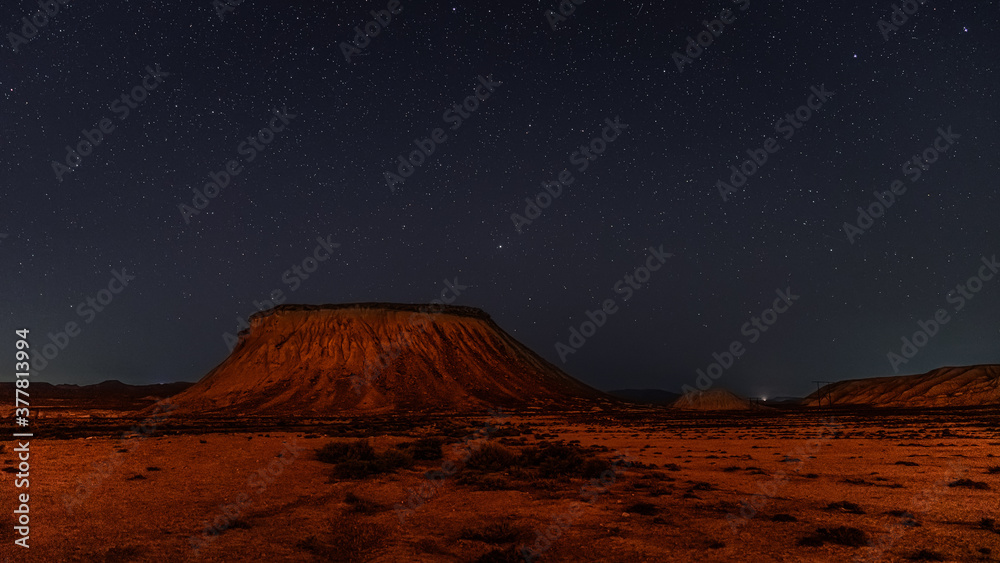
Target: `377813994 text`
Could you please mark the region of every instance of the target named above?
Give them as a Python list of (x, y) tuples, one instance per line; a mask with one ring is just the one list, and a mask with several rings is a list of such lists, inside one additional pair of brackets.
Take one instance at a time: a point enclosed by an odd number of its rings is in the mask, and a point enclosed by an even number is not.
[(14, 517), (15, 545), (29, 549), (30, 520), (29, 493), (20, 491), (29, 488), (30, 464), (30, 440), (21, 440), (33, 437), (33, 433), (29, 431), (29, 396), (28, 389), (30, 385), (28, 329), (19, 329), (15, 331), (17, 337), (15, 344), (15, 370), (16, 374), (14, 415), (16, 424), (14, 433), (15, 445), (13, 452), (18, 456), (14, 484), (16, 489), (13, 513)]

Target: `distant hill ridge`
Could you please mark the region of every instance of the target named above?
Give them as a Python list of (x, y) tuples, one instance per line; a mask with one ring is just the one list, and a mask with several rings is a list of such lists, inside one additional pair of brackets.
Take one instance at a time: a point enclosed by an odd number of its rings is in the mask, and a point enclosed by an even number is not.
[(707, 390), (680, 396), (670, 406), (675, 409), (688, 410), (728, 410), (753, 410), (761, 407), (727, 390), (719, 388), (715, 388)]
[[(108, 380), (100, 383), (91, 385), (55, 384), (39, 381), (31, 381), (29, 389), (31, 404), (41, 407), (58, 407), (79, 408), (132, 409), (145, 407), (157, 399), (163, 399), (177, 394), (190, 387), (194, 383), (182, 382), (163, 384), (131, 385), (115, 380)], [(13, 397), (15, 383), (3, 381), (0, 385), (0, 394)]]
[(801, 403), (811, 406), (832, 406), (863, 405), (878, 407), (931, 407), (1000, 405), (1000, 365), (976, 365), (961, 367), (943, 367), (924, 374), (872, 378), (841, 381), (827, 385), (805, 398)]
[(618, 390), (607, 391), (608, 394), (623, 400), (643, 403), (667, 405), (673, 403), (681, 394), (658, 389), (620, 389)]

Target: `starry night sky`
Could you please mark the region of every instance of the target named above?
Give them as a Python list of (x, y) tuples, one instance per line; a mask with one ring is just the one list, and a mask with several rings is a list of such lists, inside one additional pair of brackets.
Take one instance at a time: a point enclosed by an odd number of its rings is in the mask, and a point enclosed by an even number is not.
[[(427, 302), (439, 296), (446, 279), (466, 286), (455, 303), (483, 308), (513, 336), (586, 383), (602, 389), (657, 388), (678, 391), (738, 339), (746, 351), (714, 384), (750, 396), (803, 395), (815, 389), (814, 382), (893, 374), (888, 356), (941, 308), (951, 319), (898, 373), (921, 373), (940, 366), (1000, 362), (1000, 279), (989, 281), (957, 312), (946, 295), (980, 271), (981, 258), (1000, 252), (996, 229), (1000, 106), (996, 2), (930, 0), (885, 40), (877, 22), (892, 17), (892, 2), (746, 1), (679, 2), (673, 7), (641, 0), (583, 3), (553, 30), (544, 14), (558, 2), (401, 2), (402, 11), (348, 64), (340, 47), (387, 2), (242, 2), (220, 19), (211, 2), (70, 2), (15, 53), (8, 35), (39, 9), (36, 2), (6, 2), (2, 11), (0, 146), (3, 204), (0, 208), (0, 331), (30, 328), (35, 349), (72, 321), (81, 329), (36, 378), (57, 383), (195, 381), (229, 354), (224, 337), (278, 288), (288, 303)], [(743, 187), (723, 201), (716, 184), (772, 136), (781, 146)], [(448, 137), (405, 182), (390, 190), (384, 175), (439, 126)], [(843, 227), (898, 179), (907, 189), (869, 230), (849, 242)], [(105, 117), (116, 127), (75, 169), (58, 181), (52, 165)], [(618, 311), (563, 364), (555, 348), (609, 298)], [(511, 218), (566, 168), (575, 180), (519, 234)], [(243, 170), (187, 224), (179, 208), (233, 159)], [(787, 288), (800, 297), (754, 344), (740, 329)], [(736, 19), (680, 72), (673, 56), (727, 8)], [(949, 127), (961, 137), (913, 183), (901, 167)], [(570, 159), (615, 117), (628, 126), (583, 172)], [(834, 94), (787, 141), (774, 123), (803, 105), (820, 85)], [(276, 107), (296, 115), (250, 163), (238, 152), (241, 143), (271, 123)], [(645, 263), (650, 246), (673, 255), (626, 301), (613, 287)], [(501, 84), (454, 131), (443, 113), (475, 92), (481, 75)], [(341, 245), (292, 291), (283, 274), (313, 254), (319, 236)], [(77, 309), (122, 270), (135, 277), (99, 314)], [(166, 75), (126, 117), (112, 103), (138, 86), (157, 64)]]

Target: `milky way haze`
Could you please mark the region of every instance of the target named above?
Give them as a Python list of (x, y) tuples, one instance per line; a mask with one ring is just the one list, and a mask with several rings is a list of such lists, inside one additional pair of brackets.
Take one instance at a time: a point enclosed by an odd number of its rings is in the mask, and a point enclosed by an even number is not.
[(752, 396), (805, 395), (821, 380), (925, 372), (941, 366), (998, 363), (1000, 280), (996, 280), (999, 49), (996, 2), (902, 2), (831, 3), (814, 1), (612, 2), (359, 2), (152, 2), (59, 2), (40, 16), (38, 2), (7, 2), (0, 11), (2, 119), (0, 244), (3, 333), (30, 327), (35, 349), (54, 341), (38, 379), (61, 383), (195, 381), (223, 360), (249, 315), (276, 303), (441, 302), (482, 308), (506, 331), (569, 374), (596, 388), (682, 388), (719, 358), (714, 385)]

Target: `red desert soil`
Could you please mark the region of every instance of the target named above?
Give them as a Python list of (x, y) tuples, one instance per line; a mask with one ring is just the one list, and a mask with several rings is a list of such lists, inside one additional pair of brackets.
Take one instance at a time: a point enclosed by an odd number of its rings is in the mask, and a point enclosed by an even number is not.
[[(872, 409), (789, 406), (746, 410), (744, 401), (719, 390), (701, 397), (701, 408), (742, 407), (736, 410), (686, 410), (624, 403), (581, 384), (515, 341), (478, 309), (439, 306), (419, 325), (416, 305), (363, 304), (342, 306), (284, 306), (254, 316), (231, 356), (198, 383), (178, 393), (171, 401), (177, 408), (155, 414), (147, 390), (129, 391), (121, 401), (54, 403), (40, 413), (31, 451), (31, 550), (12, 551), (14, 515), (8, 511), (0, 524), (0, 559), (33, 562), (218, 562), (269, 561), (488, 562), (524, 560), (634, 562), (693, 561), (996, 561), (1000, 553), (1000, 415), (995, 408)], [(993, 366), (886, 381), (846, 382), (837, 396), (846, 402), (920, 404), (921, 394), (973, 402), (989, 396)], [(12, 507), (17, 460), (9, 441), (0, 452), (0, 504)]]
[[(17, 552), (17, 562), (291, 561), (472, 562), (494, 551), (546, 546), (538, 561), (597, 561), (620, 562), (711, 561), (903, 561), (924, 549), (950, 561), (996, 561), (1000, 553), (1000, 533), (983, 519), (1000, 520), (997, 503), (1000, 475), (989, 470), (1000, 464), (996, 415), (971, 411), (910, 413), (886, 417), (847, 412), (783, 412), (776, 414), (682, 414), (662, 409), (556, 415), (515, 415), (498, 419), (451, 416), (414, 422), (407, 430), (380, 429), (359, 419), (313, 423), (309, 429), (174, 434), (169, 417), (149, 438), (112, 436), (36, 441), (32, 471), (32, 528), (30, 553)], [(536, 469), (514, 466), (490, 472), (471, 469), (462, 463), (462, 451), (478, 443), (464, 441), (489, 422), (499, 429), (490, 440), (517, 452), (546, 443), (575, 443), (590, 457), (608, 460), (621, 453), (629, 461), (599, 489), (582, 477), (542, 477)], [(336, 478), (333, 465), (316, 460), (315, 450), (332, 441), (356, 439), (366, 435), (379, 453), (419, 437), (440, 436), (445, 440), (445, 458), (455, 463), (456, 471), (438, 482), (427, 481), (424, 473), (442, 468), (443, 461), (418, 461), (411, 467), (365, 478)], [(802, 540), (839, 527), (857, 528), (871, 545), (799, 545)], [(4, 516), (2, 555), (10, 554), (12, 516)], [(989, 488), (947, 486), (961, 478)], [(9, 449), (0, 455), (8, 469), (15, 463)], [(3, 496), (14, 490), (4, 472)], [(222, 529), (213, 535), (203, 532), (215, 523)], [(396, 512), (409, 502), (413, 512)], [(538, 532), (554, 538), (539, 543)]]

